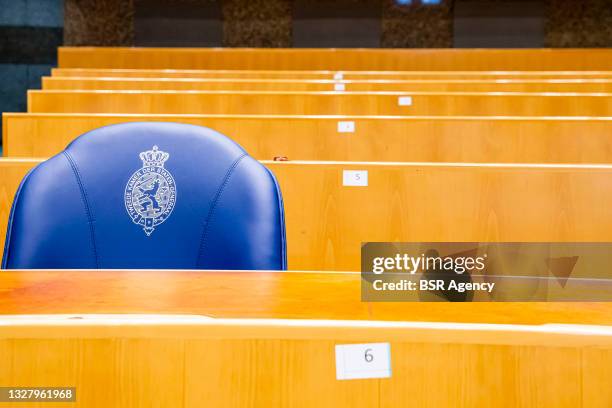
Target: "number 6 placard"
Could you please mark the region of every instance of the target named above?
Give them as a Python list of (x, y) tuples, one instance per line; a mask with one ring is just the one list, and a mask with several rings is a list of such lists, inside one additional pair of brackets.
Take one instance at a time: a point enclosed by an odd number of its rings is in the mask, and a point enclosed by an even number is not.
[(390, 347), (390, 343), (368, 343), (366, 344), (348, 344), (335, 346), (336, 362), (336, 375), (338, 380), (353, 379), (380, 378), (387, 378), (391, 377), (391, 368)]

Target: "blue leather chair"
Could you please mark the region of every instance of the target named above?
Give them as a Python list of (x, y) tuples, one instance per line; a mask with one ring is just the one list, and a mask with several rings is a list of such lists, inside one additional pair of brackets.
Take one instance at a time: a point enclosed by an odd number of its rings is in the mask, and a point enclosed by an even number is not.
[(139, 269), (252, 269), (286, 270), (286, 250), (283, 203), (278, 184), (270, 171), (247, 154), (239, 145), (217, 132), (207, 128), (185, 124), (145, 122), (114, 125), (92, 131), (76, 139), (62, 152), (34, 168), (23, 180), (16, 194), (10, 216), (2, 266), (6, 269), (79, 269), (116, 268)]

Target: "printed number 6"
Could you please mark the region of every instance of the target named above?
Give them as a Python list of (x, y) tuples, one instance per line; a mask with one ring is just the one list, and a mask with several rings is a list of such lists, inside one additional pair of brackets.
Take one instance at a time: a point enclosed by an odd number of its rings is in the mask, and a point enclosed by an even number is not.
[(371, 353), (372, 349), (367, 349), (366, 348), (364, 357), (366, 362), (368, 362), (368, 363), (373, 361), (374, 357)]

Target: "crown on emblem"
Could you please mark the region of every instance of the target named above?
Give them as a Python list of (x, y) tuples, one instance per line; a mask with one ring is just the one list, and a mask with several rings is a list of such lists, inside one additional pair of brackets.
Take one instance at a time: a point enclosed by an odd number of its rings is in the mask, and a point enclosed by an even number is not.
[(169, 154), (158, 149), (158, 146), (154, 145), (152, 150), (145, 151), (140, 153), (140, 157), (145, 167), (151, 167), (149, 166), (158, 167), (163, 167), (164, 162), (169, 159)]

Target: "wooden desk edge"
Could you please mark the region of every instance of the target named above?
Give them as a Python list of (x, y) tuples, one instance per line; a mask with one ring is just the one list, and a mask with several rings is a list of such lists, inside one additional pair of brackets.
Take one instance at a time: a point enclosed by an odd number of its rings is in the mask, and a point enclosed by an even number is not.
[[(208, 319), (202, 316), (191, 321), (183, 315), (173, 322), (169, 314), (160, 322), (143, 315), (142, 322), (135, 318), (122, 322), (120, 316), (87, 321), (87, 315), (80, 316), (80, 320), (58, 319), (48, 315), (36, 316), (14, 316), (0, 317), (0, 339), (45, 338), (49, 339), (66, 338), (143, 338), (230, 339), (332, 340), (349, 342), (362, 341), (392, 341), (416, 343), (436, 343), (553, 346), (565, 347), (588, 346), (612, 346), (612, 326), (561, 324), (527, 325), (430, 322), (392, 322), (384, 321), (284, 319)], [(19, 323), (19, 317), (23, 317), (24, 321)]]

